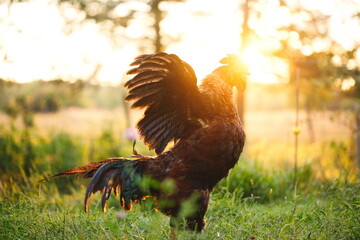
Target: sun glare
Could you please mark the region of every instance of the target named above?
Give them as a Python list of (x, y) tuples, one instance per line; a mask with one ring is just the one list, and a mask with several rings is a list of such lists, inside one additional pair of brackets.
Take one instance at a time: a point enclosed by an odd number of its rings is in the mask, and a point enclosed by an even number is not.
[[(197, 73), (198, 79), (202, 79), (219, 65), (219, 60), (229, 54), (238, 54), (241, 41), (240, 37), (242, 17), (239, 13), (240, 9), (235, 3), (230, 10), (229, 5), (225, 5), (213, 0), (209, 0), (209, 7), (205, 10), (209, 10), (208, 14), (193, 14), (194, 12), (203, 11), (202, 3), (194, 1), (190, 1), (179, 7), (176, 10), (169, 8), (168, 18), (164, 22), (164, 31), (175, 34), (177, 30), (183, 31), (181, 35), (181, 41), (171, 44), (167, 51), (177, 54), (190, 64)], [(266, 43), (258, 42), (254, 42), (246, 48), (241, 57), (249, 69), (249, 81), (269, 84), (274, 83), (278, 83), (279, 79), (277, 71), (286, 72), (287, 67), (262, 53), (262, 50), (270, 51), (279, 47), (277, 42), (268, 40)], [(183, 18), (180, 23), (178, 18)]]
[[(86, 79), (96, 71), (96, 82), (103, 83), (119, 84), (123, 74), (128, 68), (127, 64), (138, 54), (149, 53), (147, 52), (139, 52), (138, 41), (128, 41), (120, 48), (115, 48), (109, 39), (101, 33), (99, 26), (92, 22), (84, 24), (76, 31), (71, 34), (65, 34), (63, 30), (65, 22), (60, 11), (55, 4), (46, 4), (40, 0), (25, 4), (19, 3), (13, 5), (4, 25), (0, 27), (5, 33), (0, 39), (5, 46), (0, 51), (0, 57), (5, 54), (8, 61), (0, 61), (0, 78), (11, 79), (20, 82), (26, 82), (39, 79), (48, 80), (59, 78), (66, 80)], [(194, 68), (200, 80), (220, 65), (218, 61), (228, 54), (239, 54), (242, 17), (241, 8), (236, 0), (224, 4), (216, 0), (208, 0), (205, 7), (201, 1), (189, 0), (181, 4), (169, 3), (161, 5), (168, 14), (162, 23), (162, 31), (166, 34), (162, 42), (167, 46), (165, 51), (177, 54)], [(264, 83), (278, 83), (281, 75), (287, 79), (287, 65), (280, 60), (263, 54), (262, 50), (269, 51), (278, 48), (279, 43), (275, 40), (267, 39), (266, 42), (252, 42), (246, 48), (241, 57), (249, 69), (249, 81)], [(149, 29), (135, 21), (123, 31), (126, 36), (134, 39), (141, 38)], [(275, 33), (269, 24), (280, 25), (279, 20), (260, 22), (263, 26), (252, 26), (262, 38)], [(267, 13), (267, 19), (277, 19), (276, 13), (284, 20), (288, 17), (287, 12), (281, 9), (281, 13), (271, 11)], [(0, 17), (4, 17), (8, 10), (0, 5)], [(16, 25), (21, 31), (16, 31), (10, 27)], [(73, 15), (78, 13), (67, 8)], [(51, 9), (51, 14), (46, 10)]]
[[(93, 23), (84, 24), (78, 31), (68, 35), (62, 32), (64, 21), (55, 5), (48, 5), (41, 2), (24, 4), (15, 4), (6, 21), (8, 25), (15, 24), (21, 29), (20, 33), (9, 34), (4, 37), (7, 49), (9, 62), (0, 62), (0, 77), (14, 80), (18, 82), (27, 82), (39, 79), (48, 80), (61, 77), (65, 80), (85, 79), (93, 74), (95, 68), (99, 69), (95, 80), (100, 83), (107, 83), (118, 84), (127, 68), (127, 63), (138, 54), (136, 47), (128, 44), (122, 49), (113, 49), (107, 38), (101, 35), (97, 25)], [(235, 54), (239, 52), (240, 44), (240, 28), (242, 17), (236, 1), (232, 1), (227, 4), (221, 4), (216, 0), (209, 0), (206, 8), (199, 2), (190, 0), (183, 4), (179, 4), (176, 8), (173, 4), (163, 5), (169, 14), (163, 23), (163, 31), (170, 36), (176, 37), (180, 36), (180, 41), (170, 43), (165, 51), (177, 54), (194, 68), (200, 80), (220, 65), (218, 61), (228, 54)], [(248, 66), (250, 75), (248, 80), (263, 83), (277, 83), (278, 79), (274, 72), (278, 70), (273, 61), (261, 53), (261, 44), (253, 43), (243, 53), (242, 58)], [(125, 32), (129, 37), (140, 38), (146, 29), (135, 24), (127, 27)], [(27, 11), (30, 7), (39, 17), (37, 21), (44, 18), (49, 19), (45, 22), (38, 22), (29, 25), (25, 19), (32, 19), (33, 11)], [(47, 13), (48, 8), (52, 10), (51, 16)], [(266, 43), (268, 49), (272, 44)], [(45, 34), (49, 31), (53, 34)]]
[(279, 75), (286, 77), (287, 67), (285, 63), (265, 55), (260, 51), (261, 47), (254, 44), (248, 46), (243, 52), (241, 57), (249, 69), (249, 80), (254, 82), (270, 84), (279, 83)]

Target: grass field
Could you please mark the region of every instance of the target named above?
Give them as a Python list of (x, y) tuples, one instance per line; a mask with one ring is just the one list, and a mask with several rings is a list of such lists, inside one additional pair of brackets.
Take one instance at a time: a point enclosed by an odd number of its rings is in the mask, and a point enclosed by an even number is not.
[[(70, 133), (73, 135), (80, 135), (83, 137), (93, 137), (101, 133), (104, 127), (111, 125), (115, 131), (119, 131), (125, 127), (125, 122), (123, 116), (123, 111), (120, 107), (112, 110), (81, 108), (67, 108), (54, 113), (40, 113), (35, 115), (35, 126), (42, 126), (38, 130), (45, 135), (53, 131)], [(295, 124), (295, 112), (289, 109), (280, 109), (276, 110), (267, 110), (247, 111), (245, 120), (247, 137), (247, 141), (271, 141), (273, 140), (292, 143), (293, 139), (292, 130)], [(334, 118), (334, 113), (326, 112), (314, 112), (312, 118), (315, 137), (315, 141), (325, 141), (335, 139), (342, 140), (348, 138), (350, 134), (350, 129), (344, 119), (348, 118), (345, 113), (339, 114)], [(304, 142), (309, 141), (309, 134), (306, 123), (306, 112), (300, 112), (300, 129), (303, 131), (299, 138)], [(135, 125), (136, 121), (141, 117), (141, 111), (132, 111), (132, 125)], [(10, 123), (10, 119), (4, 114), (0, 112), (0, 124), (7, 125)], [(18, 127), (22, 125), (20, 119), (15, 120)]]
[[(293, 190), (293, 163), (294, 153), (292, 128), (294, 124), (294, 113), (289, 110), (259, 110), (247, 113), (246, 126), (248, 140), (243, 157), (227, 178), (217, 185), (212, 194), (208, 212), (205, 217), (208, 224), (201, 235), (195, 235), (186, 231), (179, 231), (178, 239), (360, 239), (360, 187), (356, 168), (351, 158), (351, 145), (349, 129), (339, 120), (330, 120), (330, 113), (314, 113), (313, 124), (315, 131), (315, 141), (311, 142), (307, 131), (305, 113), (301, 112), (298, 183), (296, 191)], [(10, 120), (1, 114), (0, 150), (2, 155), (2, 166), (5, 170), (0, 179), (0, 239), (169, 239), (169, 218), (151, 209), (151, 202), (138, 206), (131, 212), (123, 213), (115, 197), (110, 200), (110, 209), (105, 213), (101, 213), (98, 194), (92, 198), (89, 214), (83, 213), (83, 197), (87, 181), (78, 179), (61, 179), (39, 184), (41, 178), (89, 161), (96, 161), (112, 156), (131, 156), (131, 142), (126, 142), (122, 134), (125, 125), (120, 109), (109, 110), (70, 108), (51, 114), (35, 114), (35, 127), (25, 132), (18, 119), (10, 129)], [(137, 144), (140, 153), (151, 154), (143, 145)], [(26, 174), (26, 158), (31, 160), (31, 172)], [(139, 112), (135, 112), (132, 119), (137, 119)]]
[[(202, 234), (194, 234), (184, 231), (178, 232), (178, 239), (360, 239), (360, 185), (349, 185), (343, 186), (329, 185), (323, 187), (321, 191), (310, 194), (298, 193), (295, 201), (294, 196), (264, 204), (258, 204), (254, 198), (236, 199), (233, 194), (224, 194), (216, 193), (212, 195), (206, 218), (207, 224)], [(124, 213), (116, 206), (118, 202), (113, 200), (108, 211), (104, 214), (100, 210), (99, 204), (94, 196), (89, 214), (84, 214), (82, 206), (82, 197), (84, 190), (79, 193), (63, 197), (56, 196), (49, 197), (42, 194), (34, 195), (21, 195), (17, 201), (4, 200), (0, 204), (0, 239), (169, 239), (169, 219), (163, 215), (148, 208), (138, 206), (131, 212)]]

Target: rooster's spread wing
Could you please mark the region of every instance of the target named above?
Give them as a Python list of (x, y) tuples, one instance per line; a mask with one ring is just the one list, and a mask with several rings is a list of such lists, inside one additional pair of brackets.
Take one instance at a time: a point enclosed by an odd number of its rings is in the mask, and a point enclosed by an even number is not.
[(203, 100), (197, 86), (197, 80), (194, 72), (191, 66), (173, 54), (159, 53), (138, 56), (130, 66), (136, 66), (127, 73), (136, 75), (126, 83), (125, 87), (129, 89), (129, 93), (125, 100), (135, 100), (131, 108), (146, 108), (144, 115), (137, 124), (139, 132), (150, 149), (155, 149), (157, 154), (161, 153), (170, 141), (187, 137), (196, 129), (200, 127), (201, 112), (203, 108)]

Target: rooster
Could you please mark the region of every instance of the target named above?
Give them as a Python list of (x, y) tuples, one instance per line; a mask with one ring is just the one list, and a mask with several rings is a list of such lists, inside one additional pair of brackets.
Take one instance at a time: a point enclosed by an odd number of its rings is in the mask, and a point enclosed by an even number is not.
[[(125, 210), (130, 210), (133, 203), (139, 203), (149, 196), (154, 198), (160, 211), (170, 217), (170, 222), (172, 234), (179, 222), (181, 217), (185, 219), (185, 225), (187, 229), (200, 232), (205, 225), (204, 216), (207, 210), (210, 192), (219, 181), (227, 176), (230, 170), (236, 164), (243, 149), (245, 138), (245, 134), (233, 102), (232, 89), (235, 86), (243, 90), (247, 73), (246, 68), (235, 55), (229, 55), (220, 61), (223, 64), (202, 80), (201, 84), (197, 87), (197, 79), (191, 66), (174, 54), (161, 53), (140, 55), (129, 65), (133, 67), (128, 73), (135, 76), (124, 84), (129, 91), (125, 100), (134, 102), (131, 108), (145, 108), (144, 115), (137, 124), (137, 128), (142, 139), (148, 147), (156, 152), (156, 156), (150, 157), (137, 154), (132, 158), (110, 158), (100, 162), (92, 162), (85, 166), (76, 167), (53, 177), (73, 175), (91, 179), (86, 191), (85, 200), (85, 212), (88, 211), (89, 197), (98, 190), (102, 196), (102, 208), (104, 212), (112, 190), (116, 195), (120, 192), (120, 201)], [(180, 211), (183, 202), (195, 196), (194, 212), (188, 216), (181, 216)], [(164, 188), (162, 184), (148, 184), (154, 181), (160, 183), (168, 180), (174, 183), (172, 189)], [(173, 146), (164, 151), (171, 141)]]

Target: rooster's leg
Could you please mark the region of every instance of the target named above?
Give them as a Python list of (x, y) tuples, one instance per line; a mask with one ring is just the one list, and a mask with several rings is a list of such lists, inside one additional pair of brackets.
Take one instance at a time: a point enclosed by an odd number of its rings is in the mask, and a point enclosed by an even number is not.
[(170, 218), (170, 225), (171, 229), (170, 236), (170, 240), (176, 240), (177, 238), (176, 230), (179, 225), (178, 222), (178, 218), (173, 216), (171, 217)]
[(176, 240), (177, 239), (176, 236), (176, 228), (175, 227), (171, 227), (170, 238), (170, 240)]

